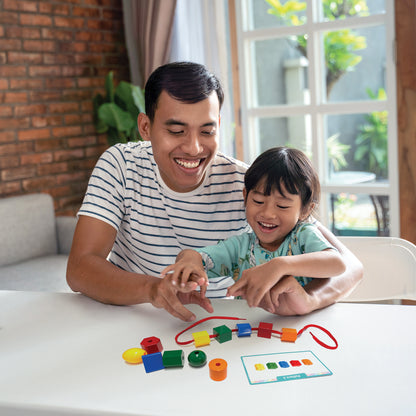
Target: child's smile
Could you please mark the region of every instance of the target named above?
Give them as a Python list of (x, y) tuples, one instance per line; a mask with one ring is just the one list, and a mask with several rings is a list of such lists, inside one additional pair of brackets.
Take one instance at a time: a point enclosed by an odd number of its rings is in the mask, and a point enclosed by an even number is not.
[(275, 189), (268, 195), (264, 195), (263, 190), (264, 186), (260, 185), (245, 195), (246, 203), (246, 212), (247, 220), (260, 242), (260, 245), (267, 250), (272, 251), (276, 251), (286, 237), (295, 226), (299, 220), (301, 215), (302, 209), (300, 196), (295, 194), (289, 194), (282, 184), (282, 189), (283, 195)]

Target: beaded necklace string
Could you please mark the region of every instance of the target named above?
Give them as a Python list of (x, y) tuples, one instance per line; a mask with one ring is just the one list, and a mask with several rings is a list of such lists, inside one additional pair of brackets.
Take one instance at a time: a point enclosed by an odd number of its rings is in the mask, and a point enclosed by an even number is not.
[[(297, 332), (297, 335), (300, 336), (303, 332), (309, 328), (316, 328), (324, 332), (334, 343), (334, 345), (329, 345), (320, 340), (311, 332), (310, 333), (315, 342), (325, 348), (333, 350), (338, 348), (338, 343), (334, 336), (328, 330), (321, 326), (313, 324), (309, 324), (304, 327)], [(246, 320), (245, 318), (241, 318), (225, 316), (211, 316), (202, 319), (194, 323), (180, 332), (175, 336), (175, 340), (178, 345), (187, 345), (191, 344), (194, 340), (183, 341), (179, 341), (179, 337), (186, 332), (192, 328), (206, 321), (214, 319), (223, 320)], [(271, 333), (276, 334), (281, 336), (282, 332), (275, 330), (271, 330)], [(208, 336), (212, 339), (212, 338), (216, 338), (219, 334), (212, 334)], [(238, 328), (230, 330), (233, 332), (237, 332)], [(257, 330), (260, 328), (252, 328), (252, 330)]]

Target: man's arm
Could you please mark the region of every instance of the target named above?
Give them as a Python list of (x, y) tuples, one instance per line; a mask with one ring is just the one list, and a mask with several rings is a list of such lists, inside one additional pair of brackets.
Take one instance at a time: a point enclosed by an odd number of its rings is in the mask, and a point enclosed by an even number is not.
[(319, 304), (316, 309), (322, 308), (336, 302), (350, 294), (361, 281), (363, 277), (363, 265), (355, 255), (343, 244), (336, 237), (330, 230), (318, 222), (316, 223), (317, 227), (328, 241), (338, 250), (343, 260), (346, 267), (345, 272), (335, 277), (332, 277), (327, 280), (315, 282), (316, 278), (304, 288), (310, 293), (319, 298)]
[(72, 246), (68, 261), (67, 272), (67, 281), (72, 290), (82, 293), (100, 302), (119, 305), (127, 305), (143, 303), (151, 303), (156, 307), (165, 309), (174, 316), (186, 321), (195, 319), (194, 314), (184, 307), (182, 303), (196, 303), (208, 311), (212, 312), (212, 307), (207, 299), (200, 299), (195, 292), (185, 293), (179, 293), (171, 283), (169, 279), (161, 279), (157, 277), (125, 271), (112, 264), (106, 259), (114, 243), (117, 231), (107, 223), (88, 216), (80, 216), (75, 232)]
[(269, 311), (281, 315), (303, 315), (330, 305), (347, 296), (358, 284), (361, 280), (363, 275), (363, 267), (361, 263), (350, 250), (345, 247), (328, 229), (321, 224), (317, 223), (316, 225), (324, 236), (333, 246), (337, 248), (343, 260), (346, 267), (345, 272), (335, 277), (320, 279), (314, 279), (303, 288), (293, 276), (287, 276), (279, 281), (262, 300), (260, 306)]

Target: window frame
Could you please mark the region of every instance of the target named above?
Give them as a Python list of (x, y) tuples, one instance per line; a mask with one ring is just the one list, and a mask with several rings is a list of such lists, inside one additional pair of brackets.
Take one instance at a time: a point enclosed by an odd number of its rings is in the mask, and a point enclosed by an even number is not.
[[(288, 117), (309, 114), (311, 119), (312, 162), (319, 174), (322, 194), (317, 217), (328, 227), (330, 207), (328, 195), (342, 192), (373, 195), (386, 195), (389, 199), (389, 222), (390, 236), (400, 236), (399, 180), (396, 86), (396, 64), (394, 2), (390, 0), (385, 1), (385, 13), (333, 21), (320, 21), (319, 14), (321, 9), (319, 0), (305, 0), (307, 4), (307, 24), (299, 26), (245, 30), (247, 20), (246, 7), (247, 0), (229, 0), (229, 9), (235, 8), (235, 23), (231, 22), (230, 30), (235, 30), (238, 56), (238, 64), (233, 65), (233, 79), (238, 79), (241, 102), (239, 110), (242, 138), (236, 137), (237, 146), (242, 141), (243, 154), (238, 156), (250, 164), (259, 153), (259, 144), (251, 138), (256, 137), (255, 120), (261, 117)], [(320, 36), (323, 32), (347, 28), (352, 29), (375, 26), (381, 24), (385, 25), (386, 35), (386, 58), (385, 79), (388, 96), (386, 101), (349, 101), (327, 103), (323, 89), (319, 87), (319, 79), (323, 79), (325, 72), (321, 61)], [(370, 183), (353, 185), (329, 182), (326, 174), (325, 163), (325, 142), (318, 137), (326, 137), (324, 124), (326, 115), (345, 115), (386, 110), (388, 113), (388, 181), (384, 183)], [(250, 41), (281, 37), (300, 33), (308, 33), (307, 49), (309, 62), (308, 71), (310, 103), (299, 105), (281, 105), (258, 107), (248, 107), (254, 92), (254, 87), (249, 81), (255, 79), (250, 70)], [(238, 67), (238, 76), (234, 75)]]

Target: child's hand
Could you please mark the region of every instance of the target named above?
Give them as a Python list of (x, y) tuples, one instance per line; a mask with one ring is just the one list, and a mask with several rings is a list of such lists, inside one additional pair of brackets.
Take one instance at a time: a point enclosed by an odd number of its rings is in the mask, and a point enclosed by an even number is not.
[[(277, 259), (272, 259), (274, 260), (263, 264), (243, 271), (240, 279), (235, 284), (228, 288), (227, 296), (240, 296), (247, 300), (247, 304), (251, 307), (259, 306), (260, 303), (265, 296), (270, 290), (284, 275), (279, 270)], [(268, 309), (274, 309), (269, 298), (268, 305)]]
[(205, 296), (208, 280), (206, 273), (202, 264), (202, 259), (199, 253), (193, 250), (183, 250), (178, 256), (175, 264), (173, 264), (167, 267), (161, 272), (161, 276), (164, 277), (170, 275), (170, 278), (172, 285), (177, 286), (179, 291), (186, 293), (196, 289), (199, 285), (201, 288), (201, 295)]

